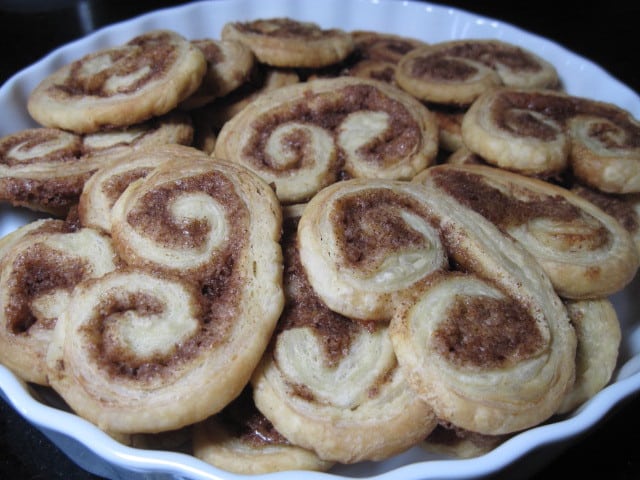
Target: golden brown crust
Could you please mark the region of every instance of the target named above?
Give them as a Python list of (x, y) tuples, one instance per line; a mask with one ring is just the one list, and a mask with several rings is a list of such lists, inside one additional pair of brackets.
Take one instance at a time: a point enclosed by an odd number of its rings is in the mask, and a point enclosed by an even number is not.
[(43, 126), (60, 128), (81, 133), (95, 132), (105, 127), (117, 127), (139, 123), (152, 117), (167, 113), (195, 91), (201, 83), (206, 67), (206, 62), (200, 50), (177, 33), (166, 30), (149, 31), (135, 38), (125, 44), (91, 53), (61, 68), (43, 80), (30, 95), (27, 107), (33, 118)]

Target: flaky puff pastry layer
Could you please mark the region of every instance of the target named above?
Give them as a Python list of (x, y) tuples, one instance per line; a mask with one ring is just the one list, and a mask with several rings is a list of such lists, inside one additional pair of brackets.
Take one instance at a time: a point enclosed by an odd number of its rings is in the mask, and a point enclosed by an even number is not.
[(15, 372), (22, 380), (48, 386), (47, 371), (45, 359), (58, 318), (67, 307), (72, 292), (76, 285), (84, 280), (100, 276), (116, 268), (117, 260), (110, 238), (91, 228), (75, 228), (61, 220), (43, 219), (29, 223), (0, 239), (0, 361)]
[(576, 337), (563, 304), (537, 261), (522, 247), (477, 213), (432, 190), (428, 197), (454, 270), (434, 276), (415, 299), (397, 310), (391, 322), (390, 335), (400, 365), (413, 389), (430, 404), (439, 418), (463, 429), (487, 435), (498, 435), (518, 431), (538, 424), (554, 414), (574, 380)]
[(535, 257), (549, 276), (557, 292), (564, 298), (580, 299), (605, 297), (622, 289), (635, 277), (640, 261), (632, 236), (622, 224), (594, 204), (564, 188), (533, 178), (491, 167), (478, 165), (442, 165), (425, 171), (416, 176), (414, 181), (424, 186), (427, 195), (434, 189), (449, 197), (449, 202), (473, 209), (495, 224), (500, 230), (514, 238)]
[(129, 185), (113, 207), (119, 222), (112, 227), (113, 244), (126, 267), (77, 287), (56, 329), (47, 359), (51, 384), (77, 413), (106, 430), (124, 433), (150, 433), (175, 429), (204, 419), (220, 410), (242, 391), (264, 351), (283, 306), (281, 249), (279, 243), (282, 213), (271, 188), (246, 169), (212, 160), (208, 155), (188, 147), (166, 146), (143, 154), (169, 158), (150, 175)]

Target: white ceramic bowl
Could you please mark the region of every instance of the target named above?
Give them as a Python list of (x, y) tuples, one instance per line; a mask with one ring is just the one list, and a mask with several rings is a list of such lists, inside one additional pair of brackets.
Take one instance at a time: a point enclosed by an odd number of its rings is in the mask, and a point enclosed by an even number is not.
[[(56, 50), (38, 62), (15, 75), (0, 88), (0, 136), (35, 125), (25, 110), (28, 94), (44, 76), (61, 66), (99, 48), (120, 44), (145, 31), (156, 28), (171, 28), (191, 39), (206, 37), (218, 38), (222, 27), (228, 21), (283, 16), (315, 22), (324, 27), (339, 27), (347, 30), (364, 29), (396, 33), (432, 42), (463, 38), (495, 38), (524, 46), (552, 62), (559, 72), (565, 88), (569, 93), (614, 103), (630, 111), (636, 118), (640, 118), (640, 99), (637, 94), (591, 62), (548, 40), (503, 23), (455, 9), (421, 2), (382, 0), (220, 0), (194, 3), (152, 13), (108, 27)], [(590, 428), (620, 401), (640, 389), (640, 300), (632, 293), (640, 291), (640, 277), (612, 299), (621, 322), (623, 337), (619, 364), (611, 384), (570, 416), (526, 431), (512, 438), (489, 453), (475, 459), (453, 460), (428, 454), (418, 447), (387, 461), (336, 467), (328, 473), (306, 472), (287, 472), (256, 476), (251, 478), (277, 480), (326, 480), (357, 477), (382, 480), (453, 479), (476, 478), (502, 470), (517, 461), (518, 472), (523, 473), (529, 464), (545, 456), (546, 449), (552, 449)], [(245, 477), (224, 472), (191, 456), (171, 452), (139, 450), (122, 445), (79, 417), (36, 400), (31, 390), (6, 369), (0, 365), (0, 393), (30, 422), (41, 430), (82, 467), (98, 475), (109, 478), (241, 479)], [(0, 235), (4, 235), (36, 216), (24, 210), (0, 206)]]

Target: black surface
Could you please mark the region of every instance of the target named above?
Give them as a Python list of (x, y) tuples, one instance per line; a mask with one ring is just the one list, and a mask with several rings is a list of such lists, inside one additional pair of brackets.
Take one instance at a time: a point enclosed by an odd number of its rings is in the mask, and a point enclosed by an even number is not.
[[(637, 55), (640, 6), (637, 2), (620, 1), (590, 2), (539, 1), (533, 2), (491, 2), (451, 1), (446, 4), (511, 23), (526, 30), (549, 38), (601, 65), (613, 75), (640, 92), (640, 79)], [(36, 61), (54, 48), (102, 26), (151, 10), (187, 2), (135, 0), (123, 1), (63, 1), (58, 8), (53, 1), (0, 0), (0, 83), (22, 68)], [(593, 429), (578, 438), (565, 450), (551, 454), (529, 455), (497, 476), (504, 478), (522, 477), (518, 467), (533, 462), (540, 464), (539, 472), (528, 478), (536, 480), (569, 476), (573, 478), (606, 478), (610, 480), (640, 480), (640, 395), (635, 395), (617, 407)], [(10, 406), (0, 399), (0, 479), (88, 479), (97, 478), (78, 468), (39, 432), (23, 420)]]

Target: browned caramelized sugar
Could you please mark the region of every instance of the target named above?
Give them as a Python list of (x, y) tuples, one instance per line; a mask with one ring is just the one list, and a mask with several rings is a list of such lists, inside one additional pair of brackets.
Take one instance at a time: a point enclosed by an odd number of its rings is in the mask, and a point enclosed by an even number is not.
[(225, 58), (224, 52), (216, 41), (205, 39), (199, 40), (193, 40), (192, 43), (201, 50), (207, 61), (208, 62), (214, 65), (223, 62)]
[[(177, 57), (177, 47), (170, 41), (168, 33), (161, 33), (156, 35), (142, 35), (135, 38), (122, 47), (90, 54), (72, 63), (70, 67), (70, 73), (63, 83), (54, 85), (52, 88), (65, 95), (82, 97), (87, 95), (101, 97), (110, 97), (115, 93), (105, 89), (108, 80), (117, 76), (126, 76), (134, 72), (148, 68), (148, 72), (130, 84), (119, 86), (117, 94), (129, 94), (135, 92), (154, 79), (159, 78), (172, 67)], [(96, 73), (85, 75), (82, 70), (85, 63), (94, 59), (105, 55), (109, 56), (112, 65)]]
[(490, 368), (498, 368), (508, 366), (536, 355), (544, 345), (544, 339), (534, 319), (525, 308), (518, 303), (509, 299), (497, 299), (490, 297), (471, 297), (458, 295), (446, 313), (446, 319), (436, 329), (433, 336), (433, 348), (451, 363), (463, 366)]
[[(436, 185), (460, 202), (483, 216), (496, 225), (503, 229), (524, 224), (533, 219), (540, 218), (553, 219), (569, 223), (582, 220), (595, 222), (594, 218), (583, 212), (560, 195), (548, 195), (536, 194), (532, 191), (522, 191), (529, 197), (521, 200), (514, 195), (509, 195), (490, 185), (479, 175), (469, 172), (452, 170), (434, 172), (433, 177)], [(596, 238), (593, 247), (604, 244), (609, 237), (605, 227), (601, 226), (596, 231)]]
[(251, 388), (247, 387), (238, 397), (220, 412), (217, 417), (222, 423), (233, 437), (237, 438), (251, 446), (258, 447), (270, 445), (289, 445), (290, 443), (284, 436), (277, 431), (273, 425), (256, 407), (253, 401), (251, 393)]
[(151, 167), (139, 167), (120, 174), (110, 176), (103, 184), (100, 191), (105, 195), (110, 204), (114, 204), (128, 186), (136, 180), (146, 177), (152, 169)]
[(0, 178), (0, 201), (7, 201), (19, 206), (35, 206), (38, 210), (47, 209), (57, 214), (65, 215), (70, 208), (77, 203), (85, 183), (94, 171), (64, 177), (41, 180), (14, 178)]
[[(35, 128), (25, 130), (12, 135), (8, 136), (0, 142), (0, 165), (4, 165), (8, 167), (16, 167), (46, 163), (61, 163), (77, 161), (83, 152), (82, 140), (80, 136), (74, 136), (71, 143), (49, 152), (42, 156), (31, 157), (28, 155), (30, 150), (51, 142), (57, 143), (62, 135), (64, 135), (66, 139), (68, 134), (64, 133), (59, 130), (50, 128)], [(11, 153), (17, 149), (24, 154), (28, 157), (18, 159)]]
[(398, 213), (404, 209), (423, 218), (427, 218), (423, 208), (413, 199), (398, 194), (388, 189), (372, 189), (360, 191), (353, 195), (345, 196), (338, 200), (332, 213), (332, 223), (336, 226), (337, 240), (344, 255), (344, 261), (350, 266), (355, 266), (362, 270), (375, 270), (388, 256), (389, 251), (412, 248), (423, 249), (428, 247), (427, 242), (423, 235), (404, 221)]
[(38, 297), (56, 290), (70, 290), (85, 277), (88, 271), (87, 262), (52, 248), (43, 243), (36, 243), (16, 257), (12, 265), (13, 273), (7, 285), (9, 291), (8, 300), (5, 310), (8, 327), (13, 334), (26, 333), (36, 322), (38, 328), (49, 329), (53, 328), (56, 318), (35, 318), (29, 304)]
[(278, 333), (288, 329), (308, 327), (316, 334), (322, 345), (326, 364), (330, 367), (336, 366), (348, 353), (353, 340), (361, 328), (365, 327), (374, 328), (367, 324), (360, 324), (330, 310), (318, 297), (309, 283), (305, 272), (300, 260), (295, 238), (295, 230), (298, 219), (286, 219), (284, 226), (283, 240), (285, 305), (277, 327)]
[(203, 245), (210, 232), (211, 225), (201, 219), (193, 219), (187, 222), (178, 220), (171, 215), (170, 208), (171, 203), (180, 196), (188, 193), (201, 192), (205, 193), (217, 202), (225, 206), (230, 232), (230, 238), (228, 245), (232, 248), (240, 248), (244, 243), (244, 231), (248, 215), (245, 205), (235, 192), (234, 185), (220, 173), (214, 171), (189, 178), (182, 178), (158, 187), (146, 193), (137, 204), (127, 215), (127, 222), (138, 232), (152, 239), (156, 243), (168, 248), (181, 249), (197, 248)]
[[(94, 317), (82, 327), (81, 333), (86, 337), (86, 344), (91, 346), (91, 352), (96, 363), (100, 365), (113, 377), (129, 377), (141, 381), (150, 380), (190, 360), (203, 350), (210, 348), (221, 340), (218, 329), (209, 327), (203, 319), (197, 332), (183, 343), (173, 345), (168, 354), (155, 354), (149, 357), (138, 356), (108, 334), (110, 323), (119, 321), (123, 313), (130, 311), (141, 317), (150, 316), (161, 316), (166, 308), (163, 302), (147, 293), (139, 292), (128, 292), (102, 296), (101, 303), (96, 307)], [(193, 304), (191, 314), (196, 318), (204, 319), (204, 304)]]
[[(251, 124), (254, 133), (242, 153), (259, 168), (266, 166), (273, 169), (273, 161), (265, 154), (267, 141), (277, 127), (288, 122), (295, 122), (317, 126), (331, 132), (336, 135), (339, 127), (349, 114), (360, 111), (385, 111), (390, 117), (387, 130), (384, 134), (372, 139), (359, 148), (358, 152), (365, 161), (383, 165), (391, 165), (401, 158), (416, 150), (420, 142), (421, 129), (404, 105), (390, 98), (371, 85), (351, 85), (335, 91), (312, 94), (310, 91), (299, 100), (289, 102), (262, 115)], [(340, 152), (341, 159), (345, 153)], [(302, 160), (299, 165), (305, 165)]]

